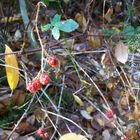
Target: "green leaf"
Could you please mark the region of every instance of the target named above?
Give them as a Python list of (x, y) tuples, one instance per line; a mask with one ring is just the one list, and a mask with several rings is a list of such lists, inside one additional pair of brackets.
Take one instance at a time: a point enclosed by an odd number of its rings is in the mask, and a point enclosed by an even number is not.
[(41, 26), (41, 30), (42, 32), (46, 31), (52, 27), (52, 25), (51, 24), (47, 24), (43, 26)]
[(59, 22), (60, 22), (61, 18), (61, 16), (57, 14), (56, 14), (52, 20), (51, 23), (54, 27), (56, 23)]
[(71, 19), (70, 19), (63, 21), (59, 22), (54, 25), (56, 27), (60, 30), (68, 33), (73, 31), (79, 27), (78, 23)]
[(56, 27), (55, 26), (52, 30), (52, 34), (55, 39), (58, 40), (60, 36), (60, 32), (58, 28)]
[(131, 25), (124, 27), (124, 28), (122, 32), (124, 35), (126, 39), (130, 39), (134, 36), (136, 32), (135, 33), (135, 28), (132, 26)]
[(43, 0), (43, 3), (48, 6), (49, 4), (49, 0)]

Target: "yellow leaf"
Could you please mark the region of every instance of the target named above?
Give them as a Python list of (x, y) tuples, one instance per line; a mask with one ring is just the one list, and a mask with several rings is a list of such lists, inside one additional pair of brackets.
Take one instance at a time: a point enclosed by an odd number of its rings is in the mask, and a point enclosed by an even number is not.
[(84, 106), (84, 102), (76, 95), (73, 95), (73, 96), (75, 100), (80, 106)]
[(65, 135), (61, 136), (59, 140), (88, 140), (85, 136), (78, 134), (80, 135), (78, 135), (74, 133), (66, 133), (68, 134), (63, 134)]
[[(16, 56), (13, 54), (9, 54), (11, 55), (5, 55), (5, 59), (6, 69), (6, 73), (8, 82), (11, 89), (12, 90), (14, 90), (16, 87), (19, 81), (19, 76), (18, 65)], [(5, 53), (12, 53), (12, 51), (9, 46), (5, 45), (6, 49), (5, 48)]]
[(93, 106), (88, 106), (86, 109), (87, 112), (90, 113), (94, 111), (94, 110)]

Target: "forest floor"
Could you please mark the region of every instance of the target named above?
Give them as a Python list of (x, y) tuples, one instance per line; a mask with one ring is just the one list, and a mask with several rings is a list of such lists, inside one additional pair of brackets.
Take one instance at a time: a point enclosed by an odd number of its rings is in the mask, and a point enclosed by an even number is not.
[(140, 81), (140, 14), (140, 2), (137, 0), (77, 0), (29, 0), (6, 0), (8, 1), (1, 0), (0, 3), (0, 140), (84, 140), (140, 140), (140, 103), (139, 99)]

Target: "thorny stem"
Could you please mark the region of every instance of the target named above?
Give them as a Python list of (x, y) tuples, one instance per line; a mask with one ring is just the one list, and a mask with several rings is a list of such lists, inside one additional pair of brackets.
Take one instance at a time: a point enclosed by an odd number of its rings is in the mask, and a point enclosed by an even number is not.
[(38, 38), (41, 46), (42, 52), (41, 64), (41, 68), (42, 74), (44, 69), (43, 66), (44, 50), (44, 47), (42, 42), (41, 39), (39, 32), (38, 25), (38, 18), (40, 7), (41, 4), (46, 7), (46, 5), (42, 2), (38, 2), (37, 7), (37, 12), (35, 20), (36, 24), (35, 22), (35, 27)]
[(31, 105), (34, 100), (35, 96), (35, 93), (34, 93), (32, 98), (29, 103), (27, 108), (17, 123), (11, 132), (6, 139), (6, 140), (10, 140), (9, 139), (12, 135), (18, 126), (24, 118), (30, 108)]

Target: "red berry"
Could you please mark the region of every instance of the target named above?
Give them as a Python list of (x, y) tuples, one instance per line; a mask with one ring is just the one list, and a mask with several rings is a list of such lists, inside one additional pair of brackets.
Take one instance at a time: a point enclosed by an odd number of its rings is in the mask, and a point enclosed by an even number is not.
[(114, 116), (113, 111), (110, 110), (106, 112), (106, 116), (110, 119), (113, 118), (113, 114)]
[(53, 56), (49, 58), (48, 63), (49, 65), (53, 67), (57, 67), (58, 65), (58, 60), (56, 56)]
[(46, 132), (44, 135), (44, 138), (48, 138), (49, 136)]
[(38, 89), (34, 86), (34, 82), (32, 82), (34, 81), (30, 82), (27, 84), (27, 88), (26, 89), (32, 93), (36, 92), (37, 90)]
[(40, 82), (40, 80), (37, 80), (33, 81), (33, 83), (34, 87), (38, 90), (40, 90), (42, 86)]
[(42, 137), (45, 133), (45, 129), (43, 128), (39, 128), (36, 133), (40, 136), (42, 135)]
[(47, 85), (51, 80), (47, 73), (46, 74), (42, 74), (40, 77), (40, 83), (43, 85)]
[(26, 89), (32, 93), (36, 92), (41, 89), (42, 86), (39, 80), (36, 80), (32, 81), (27, 84), (27, 88)]

